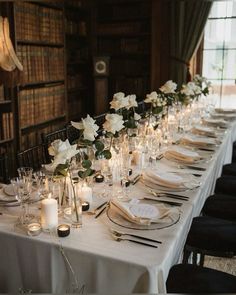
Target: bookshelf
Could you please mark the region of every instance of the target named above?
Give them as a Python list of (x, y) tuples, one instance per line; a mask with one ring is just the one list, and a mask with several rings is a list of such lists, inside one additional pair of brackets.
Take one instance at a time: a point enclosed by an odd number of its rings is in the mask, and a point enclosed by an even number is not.
[(68, 111), (69, 116), (68, 120), (77, 120), (86, 115), (87, 112), (91, 113), (93, 112), (91, 100), (91, 66), (91, 57), (89, 37), (90, 31), (90, 8), (87, 1), (82, 0), (78, 1), (68, 0), (70, 1), (65, 1), (65, 30), (66, 50), (67, 48), (66, 56), (67, 78)]
[(16, 109), (16, 117), (17, 149), (24, 150), (41, 142), (41, 134), (51, 132), (65, 125), (68, 117), (67, 114), (65, 54), (64, 17), (64, 8), (63, 3), (50, 1), (15, 1), (13, 7), (15, 30), (15, 46), (17, 54), (24, 67), (22, 81), (21, 85), (14, 90), (17, 98)]
[(150, 64), (151, 40), (151, 1), (139, 0), (134, 0), (120, 1), (116, 0), (112, 1), (102, 0), (97, 7), (97, 26), (96, 30), (97, 44), (97, 49), (98, 55), (106, 55), (110, 57), (109, 74), (109, 98), (114, 93), (118, 91), (123, 91), (128, 94), (134, 93), (137, 94), (138, 99), (142, 99), (150, 89), (150, 74), (151, 68)]

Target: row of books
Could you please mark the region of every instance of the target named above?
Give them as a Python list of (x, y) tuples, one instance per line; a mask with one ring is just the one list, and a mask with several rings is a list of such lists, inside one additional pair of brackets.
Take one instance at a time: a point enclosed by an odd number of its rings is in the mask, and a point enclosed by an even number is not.
[(148, 36), (146, 38), (142, 38), (142, 39), (134, 37), (135, 38), (123, 38), (112, 40), (108, 38), (104, 39), (98, 39), (98, 49), (101, 53), (109, 55), (126, 53), (135, 54), (139, 53), (141, 54), (146, 53), (148, 48), (150, 47), (149, 43), (150, 43)]
[(17, 54), (20, 61), (22, 62), (24, 70), (23, 71), (23, 84), (48, 81), (64, 80), (64, 49), (62, 48), (45, 47), (25, 45), (17, 46)]
[(71, 90), (77, 88), (83, 87), (84, 83), (84, 77), (83, 75), (78, 73), (79, 74), (73, 75), (68, 75), (67, 78), (67, 84), (68, 90)]
[(148, 21), (142, 21), (138, 22), (123, 22), (119, 23), (103, 24), (104, 23), (99, 24), (98, 29), (98, 33), (101, 34), (126, 34), (137, 34), (149, 32), (150, 22)]
[(59, 86), (42, 87), (44, 88), (27, 89), (20, 91), (19, 95), (20, 101), (20, 124), (22, 128), (41, 123), (45, 121), (51, 120), (57, 117), (59, 117), (65, 114), (65, 89), (64, 85), (57, 85)]
[(27, 3), (24, 1), (16, 1), (15, 6), (15, 13), (17, 26), (16, 27), (17, 40), (35, 41), (40, 41), (61, 44), (63, 43), (63, 30), (64, 24), (63, 11), (40, 6), (36, 4)]
[(54, 124), (51, 124), (43, 128), (40, 128), (36, 130), (32, 131), (26, 133), (21, 135), (20, 140), (21, 149), (22, 151), (39, 144), (42, 142), (42, 134), (47, 134), (52, 132), (61, 128), (65, 125), (65, 122), (62, 122), (58, 123), (58, 122)]
[(80, 49), (76, 48), (72, 50), (67, 50), (66, 53), (67, 59), (67, 63), (71, 63), (71, 64), (80, 62), (88, 60), (89, 54), (88, 47), (81, 47)]
[(66, 32), (67, 34), (83, 36), (87, 36), (87, 26), (85, 21), (76, 22), (71, 20), (66, 20)]
[(71, 7), (78, 8), (82, 7), (82, 1), (80, 0), (67, 0), (66, 3), (67, 4), (71, 6)]
[(2, 84), (0, 87), (0, 101), (1, 101), (5, 100), (4, 95), (4, 88)]
[(68, 112), (70, 116), (69, 120), (80, 120), (81, 116), (83, 115), (82, 113), (84, 100), (83, 97), (80, 97), (80, 99), (78, 99), (77, 95), (70, 95), (68, 103)]
[(114, 92), (122, 91), (122, 89), (125, 89), (125, 92), (130, 93), (134, 93), (136, 94), (138, 98), (145, 98), (150, 88), (149, 85), (149, 79), (145, 78), (116, 78), (115, 80), (111, 82), (113, 91)]
[(127, 59), (112, 58), (110, 64), (111, 62), (110, 71), (111, 75), (135, 75), (135, 76), (148, 74), (149, 72), (149, 65), (146, 59), (142, 60), (130, 59), (125, 58)]
[(14, 137), (13, 124), (13, 113), (11, 112), (7, 112), (5, 113), (1, 113), (0, 116), (0, 140), (5, 140), (12, 139)]
[(123, 20), (128, 18), (129, 19), (136, 19), (142, 17), (142, 18), (149, 17), (150, 15), (150, 1), (146, 1), (133, 3), (128, 3), (128, 1), (124, 1), (126, 2), (122, 4), (116, 3), (113, 5), (100, 5), (100, 7), (98, 15), (99, 19), (104, 20)]

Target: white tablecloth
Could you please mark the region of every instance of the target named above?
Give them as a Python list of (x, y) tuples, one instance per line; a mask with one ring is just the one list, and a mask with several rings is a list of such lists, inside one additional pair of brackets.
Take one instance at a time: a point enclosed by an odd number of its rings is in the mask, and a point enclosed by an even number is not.
[[(0, 232), (0, 292), (18, 292), (19, 289), (30, 290), (34, 293), (60, 293), (71, 292), (74, 278), (71, 274), (69, 267), (62, 255), (59, 245), (63, 246), (67, 258), (69, 259), (79, 283), (80, 287), (85, 286), (85, 292), (92, 293), (162, 293), (166, 292), (165, 283), (170, 267), (179, 261), (191, 222), (192, 218), (199, 214), (206, 199), (213, 191), (216, 179), (220, 176), (223, 164), (231, 162), (232, 144), (236, 137), (236, 123), (224, 135), (222, 143), (214, 154), (213, 158), (207, 165), (207, 169), (199, 179), (201, 187), (188, 193), (190, 200), (181, 206), (181, 216), (179, 222), (168, 228), (157, 230), (129, 231), (157, 239), (163, 242), (157, 249), (128, 242), (117, 242), (112, 239), (109, 228), (123, 229), (110, 222), (105, 213), (97, 219), (90, 215), (83, 214), (83, 225), (81, 229), (72, 229), (70, 236), (63, 238), (54, 237), (44, 233), (36, 237), (30, 237), (14, 228), (16, 217), (18, 208), (0, 209)], [(136, 184), (132, 189), (132, 194), (140, 196), (146, 193), (140, 189), (140, 184)], [(159, 161), (160, 167), (165, 167), (165, 161)], [(197, 173), (193, 169), (191, 173)], [(35, 212), (39, 212), (36, 206)]]

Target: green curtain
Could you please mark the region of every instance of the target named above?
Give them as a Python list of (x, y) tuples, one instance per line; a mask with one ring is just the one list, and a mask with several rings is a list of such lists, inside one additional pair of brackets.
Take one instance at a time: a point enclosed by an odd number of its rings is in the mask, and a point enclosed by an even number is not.
[(171, 55), (171, 67), (170, 71), (171, 75), (171, 79), (179, 85), (181, 85), (189, 79), (188, 74), (188, 69), (189, 63), (198, 46), (201, 39), (208, 16), (212, 5), (212, 1), (202, 0), (195, 1), (181, 0), (170, 1), (171, 15), (171, 47), (170, 51)]

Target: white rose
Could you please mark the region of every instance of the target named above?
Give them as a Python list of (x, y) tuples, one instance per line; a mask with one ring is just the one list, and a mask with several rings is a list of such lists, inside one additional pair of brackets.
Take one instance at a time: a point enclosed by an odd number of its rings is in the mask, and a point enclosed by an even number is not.
[(122, 108), (127, 108), (129, 106), (129, 102), (128, 97), (125, 97), (125, 94), (123, 92), (119, 92), (113, 95), (113, 99), (110, 103), (110, 108), (115, 109), (116, 111)]
[(107, 119), (103, 125), (104, 130), (108, 132), (110, 132), (114, 134), (124, 128), (124, 124), (123, 117), (121, 115), (115, 114), (107, 114), (105, 118)]
[(136, 95), (129, 95), (128, 98), (128, 103), (129, 103), (127, 107), (127, 109), (134, 107), (138, 107), (138, 104), (136, 100)]
[(145, 98), (144, 102), (149, 103), (153, 103), (157, 101), (158, 97), (157, 93), (158, 92), (155, 91), (151, 92), (152, 93), (146, 95), (146, 100)]
[(48, 149), (49, 155), (54, 156), (55, 156), (59, 153), (67, 149), (71, 146), (67, 138), (66, 142), (59, 139), (53, 141)]
[(78, 152), (77, 148), (77, 144), (71, 146), (69, 142), (67, 138), (67, 140), (63, 142), (64, 141), (58, 140), (54, 141), (51, 145), (52, 149), (54, 152), (54, 159), (52, 163), (50, 164), (45, 165), (45, 169), (51, 172), (53, 172), (59, 164), (65, 164), (66, 162), (71, 160), (71, 158), (75, 156)]
[(87, 116), (84, 120), (83, 118), (81, 123), (80, 121), (79, 123), (71, 121), (72, 126), (73, 126), (78, 129), (83, 130), (83, 135), (84, 139), (91, 141), (94, 141), (96, 136), (98, 135), (97, 132), (99, 128), (100, 127), (96, 124), (94, 119), (88, 115)]
[(189, 82), (187, 85), (183, 85), (181, 91), (181, 93), (186, 95), (187, 96), (193, 96), (194, 94), (194, 92), (191, 86), (190, 84), (189, 86)]
[(168, 80), (164, 85), (159, 88), (161, 92), (162, 90), (162, 92), (167, 94), (174, 93), (175, 93), (176, 87), (177, 89), (177, 84), (172, 81), (173, 80)]
[(139, 121), (141, 118), (141, 116), (139, 114), (135, 113), (134, 114), (134, 119), (135, 121)]

